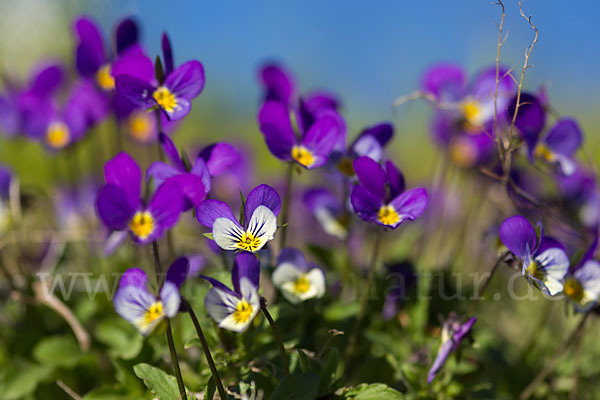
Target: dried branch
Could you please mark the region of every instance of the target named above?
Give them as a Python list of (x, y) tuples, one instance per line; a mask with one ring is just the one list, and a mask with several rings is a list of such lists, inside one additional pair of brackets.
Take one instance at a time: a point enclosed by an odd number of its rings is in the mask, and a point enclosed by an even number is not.
[(495, 88), (493, 97), (494, 101), (493, 131), (494, 138), (496, 142), (499, 154), (500, 159), (503, 160), (503, 150), (499, 136), (497, 128), (497, 106), (498, 92), (499, 82), (500, 58), (501, 48), (503, 44), (502, 35), (503, 28), (505, 16), (505, 8), (501, 0), (498, 0), (497, 4), (501, 6), (502, 14), (500, 24), (497, 24), (498, 28), (498, 41), (496, 59), (496, 67), (495, 84)]
[(407, 95), (401, 96), (394, 100), (393, 107), (397, 107), (401, 105), (415, 100), (424, 99), (428, 101), (440, 109), (451, 110), (455, 110), (460, 108), (460, 103), (450, 102), (445, 102), (439, 101), (433, 93), (422, 90), (417, 90)]
[(69, 397), (75, 400), (82, 400), (82, 397), (80, 396), (61, 380), (57, 380), (56, 383)]

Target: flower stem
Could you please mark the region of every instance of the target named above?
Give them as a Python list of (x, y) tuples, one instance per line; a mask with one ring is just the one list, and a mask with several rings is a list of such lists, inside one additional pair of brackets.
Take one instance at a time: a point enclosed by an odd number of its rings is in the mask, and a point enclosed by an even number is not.
[(184, 309), (188, 312), (196, 330), (199, 339), (202, 345), (205, 355), (208, 364), (215, 382), (218, 391), (221, 399), (227, 399), (227, 395), (219, 375), (213, 359), (207, 342), (202, 330), (199, 322), (196, 315), (186, 298), (182, 298), (182, 302)]
[(167, 339), (173, 366), (180, 394), (182, 399), (187, 399), (185, 386), (181, 372), (176, 351), (173, 338), (173, 335), (169, 318), (165, 318), (167, 325)]
[(510, 252), (506, 252), (502, 253), (495, 263), (490, 272), (490, 274), (480, 287), (477, 288), (477, 293), (474, 294), (473, 301), (469, 310), (469, 314), (472, 314), (475, 310), (475, 308), (478, 303), (483, 297), (483, 295), (490, 283), (495, 273), (498, 268), (507, 258), (510, 254)]
[[(165, 318), (167, 327), (166, 331), (168, 344), (173, 365), (181, 397), (181, 399), (187, 399), (185, 387), (178, 360), (176, 349), (174, 343), (172, 330), (170, 320), (169, 318)], [(157, 242), (155, 240), (152, 244), (155, 266), (156, 279), (159, 287), (162, 285), (162, 267), (160, 259), (159, 251)]]
[(266, 299), (261, 297), (261, 310), (265, 316), (269, 323), (273, 332), (273, 334), (277, 342), (283, 366), (286, 376), (289, 376), (289, 370), (288, 361), (285, 348), (279, 331), (274, 321), (267, 308), (266, 303)]
[[(282, 206), (281, 219), (281, 224), (282, 226), (288, 223), (288, 217), (290, 205), (293, 181), (294, 163), (289, 161), (286, 173), (286, 184), (283, 202)], [(280, 235), (279, 250), (283, 249), (286, 245), (287, 227), (283, 227)]]
[(359, 312), (352, 332), (348, 342), (348, 346), (346, 348), (346, 357), (347, 361), (353, 356), (360, 329), (366, 313), (370, 291), (374, 281), (376, 267), (379, 256), (381, 241), (381, 229), (376, 229), (372, 255), (368, 271), (367, 283), (361, 297)]
[(524, 400), (530, 397), (540, 382), (542, 382), (554, 368), (559, 359), (572, 344), (580, 339), (584, 332), (587, 321), (591, 314), (591, 312), (587, 312), (581, 319), (581, 320), (575, 329), (567, 339), (559, 345), (559, 346), (555, 351), (551, 359), (547, 362), (546, 362), (544, 367), (538, 374), (522, 392), (519, 397), (522, 400)]

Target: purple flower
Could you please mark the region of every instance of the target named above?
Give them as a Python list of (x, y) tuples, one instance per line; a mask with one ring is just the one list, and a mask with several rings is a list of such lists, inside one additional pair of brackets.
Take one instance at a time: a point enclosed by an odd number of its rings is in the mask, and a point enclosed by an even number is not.
[(568, 118), (564, 118), (557, 121), (546, 136), (535, 148), (534, 155), (543, 160), (549, 163), (558, 165), (562, 173), (567, 176), (572, 175), (576, 169), (576, 165), (574, 161), (574, 155), (581, 145), (583, 140), (583, 135), (578, 125), (575, 120)]
[(181, 187), (187, 182), (190, 186), (194, 186), (197, 182), (193, 180), (188, 180), (186, 176), (182, 177), (182, 182), (166, 182), (160, 186), (146, 203), (140, 198), (141, 182), (141, 171), (136, 162), (126, 153), (121, 152), (105, 164), (105, 175), (106, 185), (102, 187), (96, 200), (96, 206), (98, 215), (103, 224), (112, 231), (119, 231), (122, 238), (125, 232), (129, 232), (135, 242), (144, 244), (159, 239), (165, 231), (175, 225), (184, 206), (184, 200)]
[(264, 101), (274, 100), (275, 101), (281, 102), (287, 105), (291, 105), (295, 91), (295, 84), (290, 73), (280, 66), (275, 64), (269, 64), (260, 69), (259, 75), (259, 79), (265, 91), (264, 97)]
[(62, 83), (64, 79), (64, 71), (62, 66), (53, 62), (44, 62), (37, 67), (25, 85), (21, 87), (11, 82), (7, 82), (5, 92), (0, 97), (0, 128), (5, 135), (12, 136), (24, 132), (27, 121), (27, 113), (35, 111), (35, 105), (43, 101), (47, 101)]
[(243, 225), (237, 221), (231, 209), (226, 203), (216, 200), (206, 200), (199, 205), (196, 210), (196, 217), (200, 224), (211, 229), (213, 240), (224, 250), (241, 250), (251, 252), (257, 252), (269, 241), (273, 239), (277, 228), (277, 222), (276, 218), (280, 211), (281, 203), (278, 193), (271, 187), (263, 184), (256, 187), (252, 190), (245, 201)]
[(232, 278), (233, 290), (217, 280), (206, 276), (200, 276), (212, 284), (213, 288), (208, 292), (205, 298), (205, 308), (211, 318), (219, 324), (219, 327), (237, 332), (242, 332), (248, 327), (260, 309), (260, 298), (258, 293), (260, 270), (259, 262), (256, 256), (252, 254), (243, 252), (236, 256), (232, 272)]
[[(529, 157), (532, 161), (535, 148), (545, 124), (546, 116), (546, 111), (541, 101), (534, 94), (528, 93), (522, 93), (520, 99), (520, 104), (515, 122), (515, 126), (519, 131), (527, 146)], [(510, 102), (507, 111), (507, 117), (512, 120), (515, 111), (516, 103), (516, 95)]]
[(408, 262), (399, 262), (387, 265), (386, 266), (388, 276), (392, 282), (392, 284), (386, 292), (382, 314), (382, 316), (386, 321), (396, 316), (400, 307), (407, 297), (408, 290), (416, 284), (417, 278), (413, 265)]
[(307, 262), (302, 252), (295, 248), (284, 248), (280, 253), (277, 261), (277, 265), (273, 273), (272, 278), (273, 283), (282, 293), (287, 300), (294, 304), (313, 298), (319, 298), (323, 296), (325, 292), (325, 276), (322, 270), (314, 264)]
[(333, 196), (329, 190), (325, 188), (315, 188), (306, 191), (303, 198), (305, 203), (308, 207), (324, 232), (341, 240), (345, 240), (348, 236), (348, 229), (347, 225), (348, 215), (345, 211), (344, 204), (340, 200)]
[(522, 260), (522, 275), (526, 276), (536, 286), (549, 295), (553, 296), (563, 291), (564, 278), (569, 267), (569, 260), (561, 244), (552, 238), (543, 235), (542, 230), (538, 241), (535, 229), (526, 218), (516, 215), (503, 221), (499, 229), (500, 238), (503, 244), (517, 257)]
[(448, 320), (444, 324), (442, 328), (442, 342), (438, 350), (437, 355), (428, 373), (428, 384), (431, 384), (434, 379), (441, 369), (452, 352), (454, 352), (459, 346), (463, 340), (469, 336), (476, 321), (476, 317), (472, 317), (462, 324), (456, 315), (450, 315)]
[(353, 189), (351, 195), (351, 202), (355, 212), (361, 219), (394, 229), (407, 220), (414, 220), (424, 212), (428, 202), (427, 190), (423, 188), (416, 188), (405, 191), (404, 179), (401, 173), (391, 161), (385, 162), (385, 169), (369, 157), (364, 156), (356, 159), (353, 164), (359, 183)]
[(260, 110), (258, 117), (260, 129), (264, 136), (267, 145), (272, 154), (284, 161), (294, 161), (308, 169), (316, 168), (324, 164), (342, 135), (338, 121), (333, 115), (334, 111), (321, 115), (307, 130), (302, 132), (299, 138), (295, 135), (290, 119), (290, 112), (284, 103), (273, 101), (267, 101)]
[(179, 120), (189, 113), (191, 106), (191, 100), (200, 94), (204, 86), (205, 81), (203, 65), (195, 60), (187, 62), (174, 69), (171, 48), (167, 37), (163, 34), (163, 50), (165, 62), (165, 75), (164, 82), (154, 83), (129, 74), (118, 75), (115, 80), (117, 91), (139, 108), (148, 109), (159, 108), (169, 120)]
[(574, 307), (577, 312), (586, 312), (596, 305), (600, 297), (600, 263), (593, 258), (598, 242), (598, 236), (596, 232), (594, 240), (577, 265), (571, 268), (566, 276), (563, 291)]
[(8, 228), (12, 220), (12, 216), (10, 206), (10, 195), (11, 187), (14, 177), (13, 172), (7, 167), (3, 165), (0, 165), (0, 232), (5, 232)]
[(165, 318), (172, 318), (178, 313), (181, 301), (179, 290), (186, 278), (197, 275), (199, 271), (185, 256), (174, 261), (167, 272), (166, 278), (157, 298), (148, 291), (147, 283), (148, 279), (146, 273), (138, 268), (128, 269), (121, 278), (118, 289), (113, 300), (115, 309), (118, 314), (137, 328), (142, 335), (147, 335)]
[(585, 227), (596, 231), (600, 222), (600, 193), (598, 188), (596, 174), (579, 163), (576, 163), (576, 168), (573, 174), (567, 176), (560, 174), (557, 177), (557, 183), (564, 203), (581, 222)]
[(147, 179), (152, 178), (155, 185), (159, 186), (166, 182), (173, 182), (180, 186), (182, 192), (186, 200), (184, 211), (199, 205), (210, 189), (211, 184), (209, 170), (205, 162), (202, 158), (198, 158), (192, 167), (186, 165), (180, 156), (172, 140), (164, 134), (160, 133), (160, 140), (162, 144), (163, 150), (171, 163), (155, 162), (150, 165), (147, 171)]

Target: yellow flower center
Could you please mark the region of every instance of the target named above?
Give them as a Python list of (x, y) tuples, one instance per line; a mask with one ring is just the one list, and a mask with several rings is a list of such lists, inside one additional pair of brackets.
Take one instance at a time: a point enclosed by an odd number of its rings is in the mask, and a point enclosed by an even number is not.
[(382, 205), (378, 213), (378, 220), (383, 224), (392, 226), (399, 222), (400, 217), (392, 205)]
[(144, 314), (144, 322), (147, 326), (164, 316), (163, 306), (161, 301), (156, 301), (158, 302), (153, 303)]
[(538, 264), (533, 260), (532, 259), (529, 265), (526, 269), (526, 273), (531, 276), (539, 280), (543, 280), (544, 276), (543, 272), (540, 270)]
[(461, 109), (466, 120), (471, 123), (476, 120), (479, 116), (481, 111), (480, 106), (478, 101), (472, 100), (467, 100), (461, 104)]
[(574, 301), (579, 303), (583, 300), (584, 294), (583, 288), (581, 284), (578, 280), (573, 277), (566, 278), (564, 285), (564, 293)]
[(249, 232), (245, 232), (240, 239), (237, 244), (238, 248), (243, 250), (253, 252), (257, 250), (261, 243), (261, 239)]
[(128, 127), (128, 131), (133, 138), (139, 141), (145, 142), (152, 138), (150, 137), (152, 128), (152, 115), (145, 111), (139, 110), (135, 110), (128, 119), (127, 125)]
[(131, 220), (129, 224), (129, 228), (134, 235), (141, 239), (146, 239), (152, 232), (154, 228), (154, 221), (152, 215), (147, 211), (138, 211)]
[(338, 168), (341, 172), (347, 176), (351, 177), (355, 175), (355, 170), (354, 172), (353, 164), (351, 159), (347, 157), (344, 157), (338, 164)]
[(111, 64), (106, 64), (99, 69), (96, 74), (96, 80), (101, 88), (107, 91), (114, 89), (115, 85), (115, 80), (111, 73)]
[(291, 154), (293, 159), (300, 164), (306, 167), (309, 167), (315, 162), (313, 154), (309, 150), (302, 146), (293, 146)]
[(302, 294), (307, 292), (310, 288), (310, 282), (305, 275), (301, 275), (294, 283), (294, 289), (295, 293)]
[(49, 125), (47, 130), (46, 137), (46, 141), (49, 146), (55, 149), (59, 149), (65, 147), (69, 143), (70, 137), (70, 132), (68, 126), (62, 122), (54, 122)]
[(546, 144), (541, 143), (536, 146), (536, 147), (534, 151), (534, 155), (537, 157), (542, 159), (548, 162), (552, 162), (554, 161), (556, 157), (554, 153), (545, 145)]
[(164, 86), (159, 86), (153, 93), (153, 97), (159, 106), (167, 112), (172, 112), (177, 106), (177, 100), (175, 96), (168, 88)]
[(236, 309), (233, 313), (233, 320), (238, 324), (246, 323), (251, 316), (253, 312), (253, 308), (244, 298), (238, 302)]

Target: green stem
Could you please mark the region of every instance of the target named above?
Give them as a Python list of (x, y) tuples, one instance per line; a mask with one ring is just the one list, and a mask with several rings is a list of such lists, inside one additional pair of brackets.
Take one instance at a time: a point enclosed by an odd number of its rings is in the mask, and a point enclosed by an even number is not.
[[(166, 234), (167, 244), (171, 258), (175, 257), (174, 243), (171, 230), (168, 230)], [(157, 155), (159, 161), (164, 162), (165, 160), (165, 156), (162, 147), (161, 143), (158, 137), (155, 144)], [(155, 112), (157, 130), (158, 134), (162, 133), (162, 129), (161, 110), (157, 109)]]
[(510, 254), (509, 252), (503, 252), (497, 260), (491, 270), (489, 276), (480, 287), (478, 287), (477, 293), (474, 294), (473, 301), (469, 309), (469, 314), (471, 314), (475, 311), (475, 307), (482, 298), (494, 275), (498, 268), (506, 259)]
[[(286, 172), (286, 185), (282, 207), (281, 217), (281, 221), (280, 225), (282, 226), (288, 223), (288, 217), (290, 205), (292, 189), (293, 180), (294, 166), (295, 166), (293, 162), (289, 162)], [(281, 249), (285, 248), (286, 245), (287, 227), (283, 227), (280, 236), (279, 248)]]
[(184, 307), (188, 312), (196, 330), (199, 339), (202, 345), (205, 355), (208, 364), (210, 369), (218, 391), (221, 399), (227, 399), (227, 395), (219, 375), (210, 351), (208, 344), (204, 335), (197, 317), (188, 301), (184, 298), (182, 298), (182, 303)]
[(279, 331), (274, 321), (267, 308), (266, 303), (266, 299), (261, 297), (261, 309), (263, 313), (268, 321), (273, 332), (275, 338), (278, 345), (279, 351), (282, 361), (283, 366), (286, 376), (289, 376), (289, 369), (287, 356), (283, 341)]
[(359, 313), (356, 321), (346, 349), (346, 359), (349, 360), (353, 355), (361, 326), (367, 311), (367, 304), (375, 276), (375, 271), (380, 252), (381, 238), (381, 229), (376, 229), (373, 250), (368, 271), (367, 284), (363, 292), (361, 297)]
[[(167, 327), (166, 331), (168, 344), (173, 365), (181, 397), (181, 399), (187, 399), (185, 387), (179, 364), (176, 350), (173, 338), (172, 330), (169, 318), (165, 318)], [(161, 286), (162, 276), (162, 267), (157, 242), (153, 241), (152, 246), (155, 264), (155, 269), (156, 279), (159, 287)]]
[(173, 335), (169, 318), (166, 318), (167, 328), (167, 339), (169, 347), (172, 362), (180, 394), (182, 399), (187, 399), (185, 386), (181, 372), (179, 364), (175, 346), (174, 344)]

